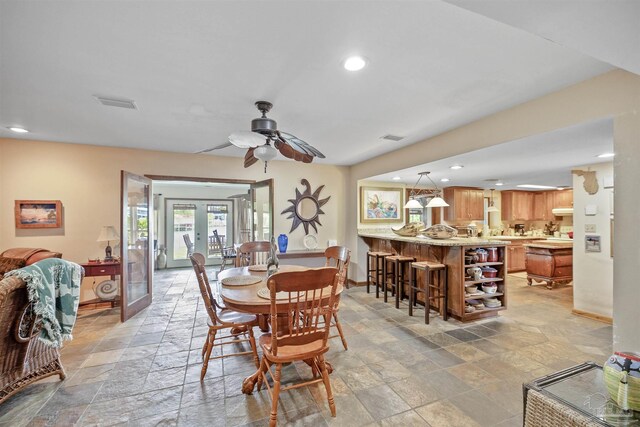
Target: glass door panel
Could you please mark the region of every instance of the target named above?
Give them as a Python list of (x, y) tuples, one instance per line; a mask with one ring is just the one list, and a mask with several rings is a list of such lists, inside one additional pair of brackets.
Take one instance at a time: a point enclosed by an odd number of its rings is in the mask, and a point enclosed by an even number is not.
[(221, 252), (213, 236), (213, 230), (217, 230), (224, 243), (234, 241), (233, 216), (233, 202), (228, 200), (182, 199), (166, 199), (167, 268), (179, 267), (190, 267), (191, 263), (188, 257), (188, 250), (185, 235), (189, 237), (190, 242), (194, 245), (194, 251), (205, 255), (207, 265), (219, 264), (221, 260)]
[(251, 185), (252, 201), (253, 237), (253, 241), (270, 240), (274, 228), (273, 224), (274, 220), (273, 215), (273, 179), (261, 181)]
[(121, 285), (121, 321), (125, 321), (149, 305), (152, 300), (151, 249), (149, 244), (151, 225), (151, 218), (150, 213), (152, 209), (150, 197), (151, 182), (148, 178), (121, 171), (121, 227), (122, 245), (121, 262), (122, 266)]

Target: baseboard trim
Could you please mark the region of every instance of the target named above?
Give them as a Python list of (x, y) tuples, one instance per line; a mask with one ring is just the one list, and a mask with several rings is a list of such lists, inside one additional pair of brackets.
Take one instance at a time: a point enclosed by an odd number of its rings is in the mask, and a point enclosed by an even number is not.
[(613, 319), (610, 317), (605, 316), (576, 309), (572, 309), (572, 314), (588, 318), (605, 323), (609, 324), (613, 324)]
[(350, 279), (349, 278), (347, 282), (350, 287), (353, 286), (366, 286), (366, 281), (362, 282), (357, 282), (354, 280)]

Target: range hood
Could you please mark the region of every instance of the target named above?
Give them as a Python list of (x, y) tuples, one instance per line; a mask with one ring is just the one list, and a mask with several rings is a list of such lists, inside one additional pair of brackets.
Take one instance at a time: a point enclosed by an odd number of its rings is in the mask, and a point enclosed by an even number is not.
[(558, 216), (573, 216), (573, 208), (553, 208), (552, 211), (553, 215)]

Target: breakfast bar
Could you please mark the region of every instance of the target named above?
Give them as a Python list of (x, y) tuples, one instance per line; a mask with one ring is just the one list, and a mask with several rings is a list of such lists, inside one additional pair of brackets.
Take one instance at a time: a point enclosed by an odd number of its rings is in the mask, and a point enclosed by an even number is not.
[[(480, 238), (466, 238), (456, 237), (448, 239), (433, 239), (425, 237), (406, 237), (387, 232), (374, 232), (361, 230), (358, 235), (369, 247), (370, 251), (390, 252), (401, 255), (415, 257), (417, 261), (429, 261), (447, 265), (448, 291), (448, 303), (447, 307), (449, 315), (461, 321), (470, 321), (486, 317), (496, 316), (499, 311), (507, 309), (506, 271), (508, 241), (498, 241)], [(495, 252), (495, 260), (482, 262), (468, 255), (478, 250)], [(481, 302), (486, 299), (499, 300), (499, 307), (482, 307)], [(491, 274), (482, 274), (474, 277), (470, 274), (476, 268), (485, 271), (491, 271)], [(476, 304), (479, 309), (470, 309), (471, 304)], [(483, 292), (483, 288), (493, 288), (488, 292)], [(423, 280), (419, 272), (417, 281)]]

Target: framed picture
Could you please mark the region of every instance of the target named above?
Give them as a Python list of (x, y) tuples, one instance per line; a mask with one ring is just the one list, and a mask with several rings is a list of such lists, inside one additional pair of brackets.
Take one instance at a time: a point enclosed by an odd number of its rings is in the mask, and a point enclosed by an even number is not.
[(26, 229), (37, 228), (60, 228), (62, 225), (62, 216), (61, 201), (57, 200), (15, 200), (15, 224), (16, 228)]
[(585, 238), (585, 251), (588, 252), (601, 252), (601, 237), (598, 235), (586, 235)]
[(403, 188), (366, 187), (364, 186), (360, 188), (360, 222), (365, 223), (403, 222), (404, 205)]

